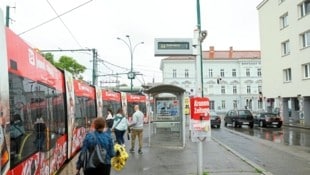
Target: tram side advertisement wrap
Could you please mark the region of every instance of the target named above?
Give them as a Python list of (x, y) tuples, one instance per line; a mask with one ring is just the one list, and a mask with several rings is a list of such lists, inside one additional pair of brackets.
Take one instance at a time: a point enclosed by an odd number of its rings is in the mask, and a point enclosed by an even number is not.
[(192, 142), (205, 141), (210, 141), (211, 139), (211, 127), (210, 123), (209, 104), (209, 99), (205, 97), (194, 97), (190, 99), (190, 103), (191, 117), (190, 124), (191, 136)]

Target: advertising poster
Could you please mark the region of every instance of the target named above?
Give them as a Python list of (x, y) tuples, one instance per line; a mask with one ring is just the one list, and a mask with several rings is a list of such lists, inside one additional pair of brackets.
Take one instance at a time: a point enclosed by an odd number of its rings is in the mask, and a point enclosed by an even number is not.
[(157, 100), (156, 103), (156, 114), (159, 116), (179, 116), (179, 101), (177, 100)]
[(191, 129), (191, 138), (193, 142), (206, 141), (210, 141), (211, 139), (211, 126), (210, 122), (209, 105), (209, 99), (204, 97), (195, 97), (190, 99), (191, 119), (190, 125)]
[(65, 75), (66, 88), (66, 92), (67, 96), (66, 95), (67, 108), (68, 128), (68, 158), (70, 158), (72, 152), (73, 132), (75, 120), (75, 105), (74, 88), (73, 77), (70, 72), (66, 71), (64, 71)]

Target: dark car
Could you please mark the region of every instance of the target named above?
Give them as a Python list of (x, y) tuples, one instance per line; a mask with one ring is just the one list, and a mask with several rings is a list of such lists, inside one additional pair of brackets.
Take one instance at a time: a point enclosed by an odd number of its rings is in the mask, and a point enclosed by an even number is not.
[(215, 127), (220, 128), (221, 124), (221, 118), (216, 112), (212, 111), (210, 113), (211, 123), (211, 127)]
[(259, 127), (276, 126), (279, 128), (282, 126), (282, 120), (280, 116), (278, 114), (274, 113), (263, 112), (261, 113), (260, 113), (256, 115), (255, 115), (254, 119), (254, 123), (258, 125)]
[(234, 127), (241, 127), (243, 125), (247, 125), (251, 128), (253, 128), (254, 123), (254, 119), (253, 115), (250, 110), (242, 109), (237, 110), (237, 109), (235, 110), (229, 110), (226, 114), (224, 118), (225, 126), (227, 126), (227, 124), (231, 124)]

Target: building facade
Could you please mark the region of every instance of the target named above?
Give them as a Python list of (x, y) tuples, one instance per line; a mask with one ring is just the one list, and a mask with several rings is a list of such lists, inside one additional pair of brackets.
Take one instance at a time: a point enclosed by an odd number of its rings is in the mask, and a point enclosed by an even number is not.
[(263, 85), (263, 95), (267, 100), (269, 110), (278, 109), (280, 113), (284, 118), (284, 122), (297, 122), (306, 125), (310, 125), (310, 40), (310, 0), (263, 0), (257, 7), (259, 14), (260, 37), (261, 45), (261, 58), (263, 77), (262, 75)]
[[(262, 75), (261, 68), (260, 51), (235, 51), (231, 46), (229, 50), (223, 51), (218, 51), (214, 50), (214, 47), (210, 47), (210, 51), (203, 51), (202, 71), (203, 83), (203, 94), (210, 99), (210, 109), (220, 113), (224, 113), (228, 110), (238, 108), (247, 108), (253, 111), (257, 111), (264, 108), (263, 100), (261, 95), (262, 89)], [(160, 68), (163, 74), (163, 83), (176, 85), (185, 89), (189, 96), (195, 96), (196, 77), (195, 79), (196, 71), (195, 67), (196, 63), (196, 60), (194, 56), (173, 56), (162, 59)]]

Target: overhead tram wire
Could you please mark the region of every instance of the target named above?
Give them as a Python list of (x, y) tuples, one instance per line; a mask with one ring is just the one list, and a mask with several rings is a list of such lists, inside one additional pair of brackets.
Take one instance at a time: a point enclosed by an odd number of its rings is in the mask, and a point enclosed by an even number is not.
[(59, 17), (60, 17), (73, 11), (74, 10), (75, 10), (91, 2), (92, 1), (94, 0), (90, 0), (77, 6), (61, 14), (60, 14), (57, 16), (41, 23), (29, 29), (25, 30), (25, 31), (18, 34), (19, 36), (24, 34), (35, 29), (44, 25), (58, 18)]
[(49, 1), (50, 0), (46, 0), (54, 12), (57, 16), (58, 19), (59, 17), (59, 19), (70, 34), (71, 36), (74, 40), (80, 47), (81, 48), (83, 48), (81, 44), (77, 41), (76, 37), (74, 36), (72, 32), (64, 22), (55, 9)]
[(104, 62), (118, 68), (126, 70), (130, 70), (128, 68), (122, 67), (118, 65), (112, 63), (105, 60), (103, 60)]

